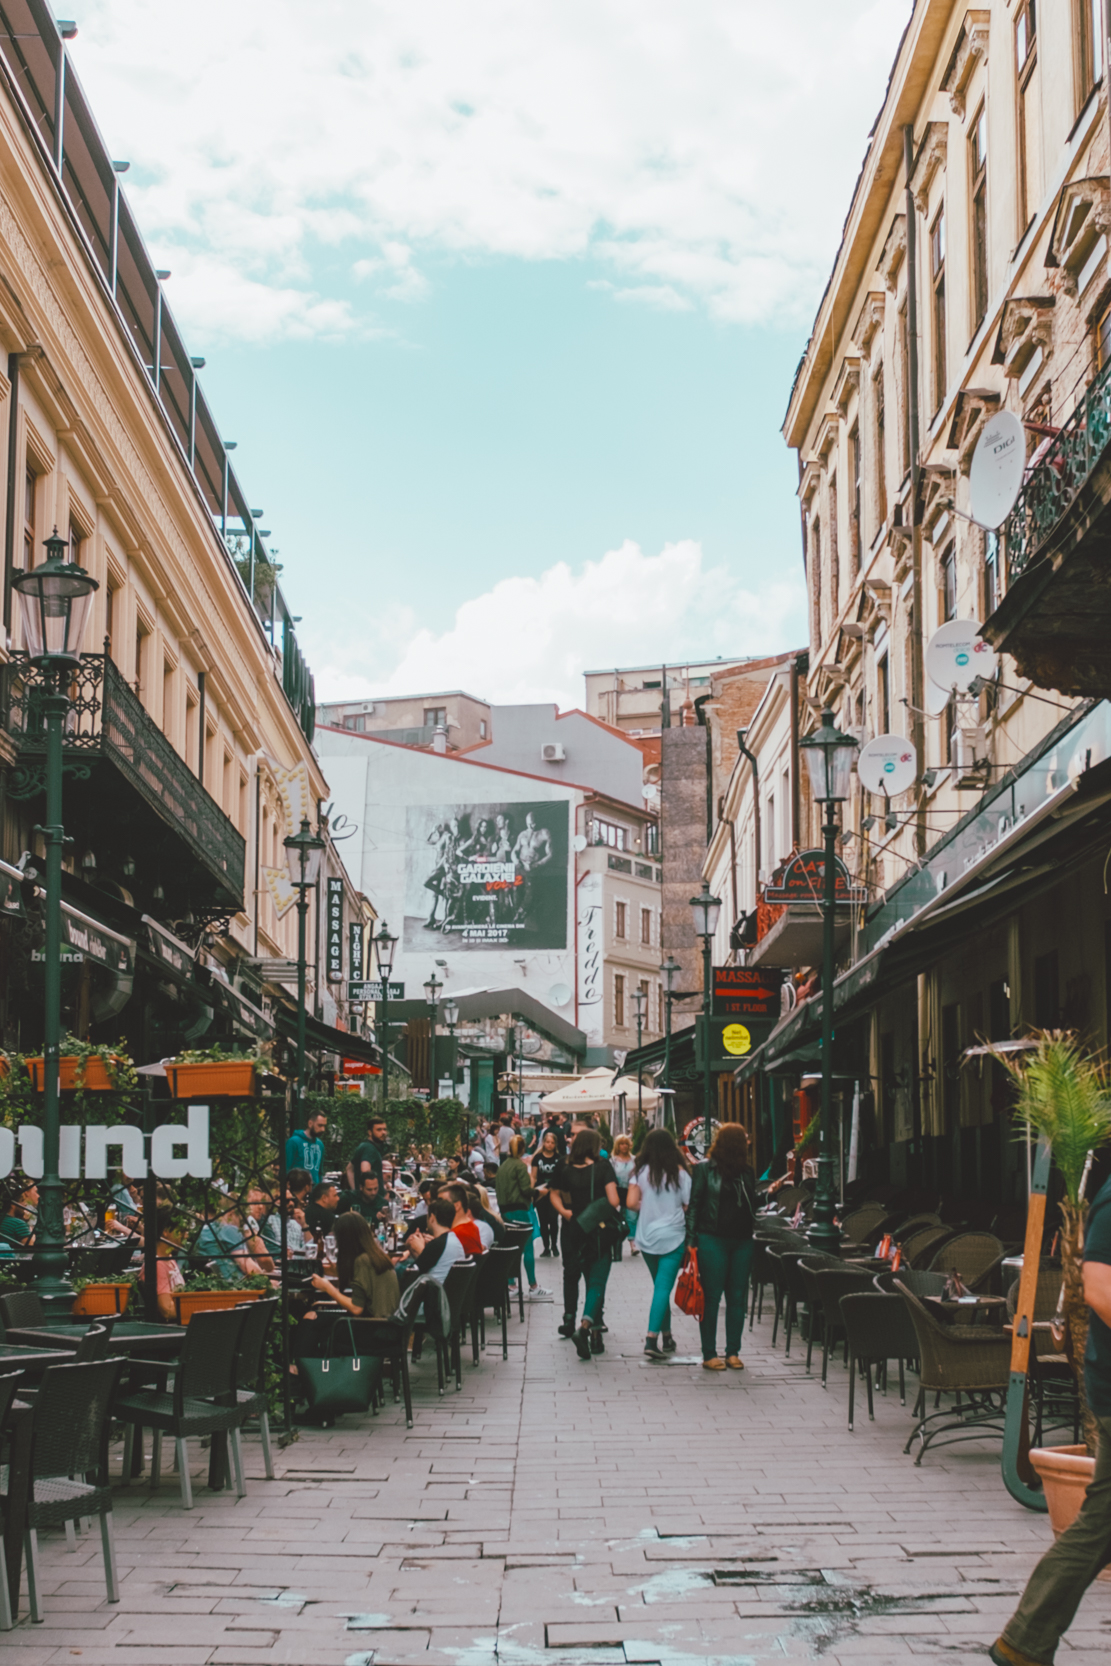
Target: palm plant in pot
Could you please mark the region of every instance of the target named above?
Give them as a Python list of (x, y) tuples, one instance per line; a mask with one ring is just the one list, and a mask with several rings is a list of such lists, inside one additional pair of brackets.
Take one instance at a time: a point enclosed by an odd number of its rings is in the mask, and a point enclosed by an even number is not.
[(1064, 1348), (1080, 1400), (1085, 1447), (1045, 1448), (1031, 1453), (1031, 1461), (1043, 1479), (1053, 1527), (1060, 1532), (1078, 1510), (1093, 1470), (1099, 1431), (1086, 1400), (1083, 1366), (1090, 1317), (1083, 1290), (1083, 1239), (1088, 1202), (1083, 1192), (1090, 1155), (1111, 1141), (1111, 1082), (1105, 1060), (1085, 1051), (1073, 1032), (1045, 1031), (1033, 1035), (1033, 1045), (1021, 1055), (995, 1055), (1008, 1071), (1016, 1088), (1015, 1115), (1025, 1134), (1047, 1141), (1062, 1182), (1060, 1245), (1063, 1285)]

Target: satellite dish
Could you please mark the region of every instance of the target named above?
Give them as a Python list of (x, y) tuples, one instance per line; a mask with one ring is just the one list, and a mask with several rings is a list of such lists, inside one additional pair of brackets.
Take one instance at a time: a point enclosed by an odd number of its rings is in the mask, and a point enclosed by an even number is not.
[(913, 785), (917, 774), (917, 758), (914, 747), (902, 736), (887, 734), (874, 738), (861, 749), (857, 762), (858, 772), (861, 782), (869, 792), (891, 797), (903, 792)]
[(980, 625), (974, 620), (951, 620), (935, 631), (927, 646), (925, 663), (929, 682), (946, 697), (953, 688), (964, 692), (975, 677), (989, 679), (994, 675), (997, 663), (995, 652), (979, 635)]
[(951, 694), (951, 689), (942, 689), (927, 676), (925, 688), (925, 704), (927, 714), (932, 717), (940, 715), (948, 706)]
[(970, 503), (972, 518), (982, 527), (993, 530), (998, 528), (1010, 513), (1021, 489), (1026, 462), (1025, 430), (1021, 421), (1014, 413), (1005, 410), (999, 412), (988, 422), (975, 447), (970, 470)]
[(549, 989), (548, 998), (553, 1007), (560, 1008), (565, 1006), (572, 1000), (572, 990), (566, 983), (558, 982)]
[(575, 852), (580, 853), (586, 849), (588, 842), (584, 834), (579, 833), (573, 836), (572, 844)]

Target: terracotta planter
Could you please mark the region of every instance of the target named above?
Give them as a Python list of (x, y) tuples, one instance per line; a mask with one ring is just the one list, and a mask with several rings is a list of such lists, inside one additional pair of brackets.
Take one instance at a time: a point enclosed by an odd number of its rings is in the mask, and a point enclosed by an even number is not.
[[(81, 1080), (81, 1066), (83, 1061), (76, 1056), (63, 1056), (59, 1061), (60, 1091), (73, 1091), (83, 1087), (86, 1091), (111, 1091), (113, 1086), (106, 1063), (98, 1057), (91, 1057), (84, 1061), (84, 1081)], [(31, 1076), (34, 1089), (41, 1092), (44, 1088), (45, 1067), (43, 1057), (30, 1058), (25, 1061)]]
[[(1065, 1531), (1075, 1519), (1083, 1503), (1087, 1488), (1095, 1473), (1095, 1459), (1089, 1456), (1086, 1445), (1069, 1445), (1051, 1448), (1032, 1448), (1029, 1454), (1031, 1465), (1042, 1480), (1050, 1521), (1056, 1537)], [(1106, 1565), (1097, 1578), (1106, 1582), (1111, 1581), (1111, 1565)]]
[(129, 1283), (105, 1283), (86, 1286), (76, 1296), (71, 1310), (73, 1317), (93, 1317), (111, 1314), (121, 1314), (126, 1311), (133, 1287)]
[(180, 1064), (168, 1063), (164, 1066), (173, 1097), (181, 1099), (204, 1097), (221, 1097), (252, 1098), (255, 1093), (255, 1065), (249, 1061), (232, 1060)]
[(229, 1289), (213, 1291), (184, 1291), (175, 1294), (174, 1301), (179, 1323), (186, 1326), (195, 1312), (233, 1307), (246, 1302), (258, 1300), (263, 1293), (258, 1290)]

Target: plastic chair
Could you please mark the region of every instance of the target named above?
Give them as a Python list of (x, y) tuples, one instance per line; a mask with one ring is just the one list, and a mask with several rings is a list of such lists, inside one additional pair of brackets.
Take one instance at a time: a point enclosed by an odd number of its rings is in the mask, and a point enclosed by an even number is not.
[(45, 1316), (40, 1298), (36, 1292), (28, 1290), (18, 1290), (0, 1296), (0, 1320), (6, 1329), (24, 1328), (41, 1326), (45, 1321)]
[[(2, 1431), (16, 1393), (22, 1374), (21, 1370), (0, 1375), (0, 1431)], [(12, 1630), (13, 1622), (6, 1569), (0, 1557), (0, 1630)], [(3, 1532), (5, 1521), (4, 1514), (0, 1511), (0, 1543), (2, 1543)]]
[(848, 1429), (853, 1433), (855, 1389), (858, 1367), (863, 1370), (867, 1388), (869, 1419), (874, 1420), (873, 1390), (871, 1367), (883, 1368), (885, 1389), (887, 1362), (893, 1358), (898, 1360), (900, 1403), (905, 1405), (905, 1363), (918, 1357), (917, 1341), (900, 1296), (886, 1292), (865, 1291), (848, 1293), (839, 1298), (849, 1355), (849, 1384)]
[(522, 1251), (520, 1245), (504, 1248), (494, 1247), (484, 1256), (478, 1274), (471, 1305), (471, 1323), (474, 1363), (479, 1364), (479, 1332), (485, 1347), (485, 1311), (488, 1307), (501, 1322), (503, 1360), (508, 1360), (508, 1342), (507, 1317), (511, 1302), (509, 1284), (515, 1270), (520, 1273)]
[[(176, 1368), (161, 1361), (156, 1368), (175, 1371), (172, 1391), (147, 1390), (122, 1397), (115, 1406), (115, 1415), (126, 1423), (123, 1476), (125, 1486), (130, 1478), (134, 1428), (152, 1427), (154, 1434), (150, 1484), (153, 1491), (159, 1484), (162, 1434), (169, 1433), (175, 1441), (183, 1508), (194, 1508), (188, 1464), (188, 1441), (190, 1437), (227, 1432), (234, 1467), (237, 1496), (245, 1496), (238, 1428), (245, 1415), (236, 1399), (236, 1373), (240, 1335), (250, 1303), (235, 1307), (197, 1312), (190, 1321)], [(150, 1366), (156, 1362), (135, 1362)]]
[[(1005, 1393), (1009, 1382), (1011, 1339), (1008, 1333), (983, 1325), (940, 1324), (897, 1277), (896, 1282), (916, 1333), (920, 1364), (920, 1416), (903, 1450), (909, 1452), (916, 1437), (921, 1443), (915, 1462), (919, 1466), (927, 1448), (942, 1436), (943, 1444), (982, 1437), (987, 1433), (1004, 1434), (1002, 1401), (992, 1399)], [(957, 1395), (957, 1404), (952, 1413), (946, 1408), (926, 1416), (925, 1395), (929, 1392)], [(968, 1396), (968, 1407), (961, 1405), (961, 1396)]]
[[(108, 1602), (119, 1602), (112, 1530), (112, 1496), (108, 1474), (108, 1437), (110, 1412), (123, 1362), (122, 1358), (83, 1363), (68, 1363), (46, 1368), (34, 1407), (30, 1467), (30, 1487), (24, 1522), (29, 1597), (32, 1622), (41, 1624), (37, 1529), (64, 1525), (70, 1547), (75, 1547), (74, 1522), (81, 1517), (99, 1515)], [(97, 1477), (93, 1483), (73, 1478), (92, 1473)]]
[(259, 1421), (266, 1479), (275, 1480), (268, 1413), (269, 1402), (265, 1387), (265, 1365), (267, 1336), (279, 1305), (277, 1297), (244, 1305), (244, 1318), (237, 1348), (235, 1371), (235, 1397), (245, 1419), (256, 1415)]

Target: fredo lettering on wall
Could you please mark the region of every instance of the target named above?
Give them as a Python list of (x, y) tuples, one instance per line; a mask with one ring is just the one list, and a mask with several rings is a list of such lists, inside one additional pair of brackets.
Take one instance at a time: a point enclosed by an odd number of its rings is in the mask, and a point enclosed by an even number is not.
[[(59, 1174), (62, 1179), (81, 1179), (81, 1142), (84, 1133), (84, 1178), (106, 1180), (110, 1168), (120, 1168), (130, 1179), (145, 1179), (148, 1172), (146, 1137), (141, 1129), (131, 1125), (74, 1125), (60, 1126)], [(149, 1171), (160, 1179), (211, 1178), (212, 1166), (209, 1150), (209, 1108), (205, 1105), (190, 1105), (187, 1124), (169, 1123), (157, 1126), (150, 1136)], [(40, 1127), (23, 1123), (16, 1131), (0, 1126), (0, 1179), (5, 1178), (18, 1166), (29, 1179), (41, 1179), (44, 1172), (43, 1135)], [(177, 1155), (177, 1148), (184, 1146), (184, 1155)], [(20, 1160), (16, 1164), (17, 1142)]]

